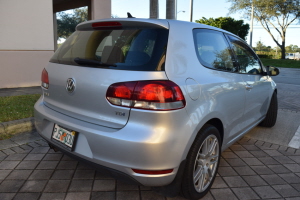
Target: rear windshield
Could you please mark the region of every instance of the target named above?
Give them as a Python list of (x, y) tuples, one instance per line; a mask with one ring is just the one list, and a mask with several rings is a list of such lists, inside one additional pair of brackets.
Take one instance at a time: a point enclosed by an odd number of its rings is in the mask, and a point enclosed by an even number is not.
[(147, 29), (143, 28), (144, 29), (100, 30), (77, 31), (73, 33), (55, 53), (49, 62), (86, 67), (94, 67), (115, 69), (122, 70), (151, 71), (163, 71), (164, 67), (168, 36), (168, 30), (166, 29), (151, 28)]

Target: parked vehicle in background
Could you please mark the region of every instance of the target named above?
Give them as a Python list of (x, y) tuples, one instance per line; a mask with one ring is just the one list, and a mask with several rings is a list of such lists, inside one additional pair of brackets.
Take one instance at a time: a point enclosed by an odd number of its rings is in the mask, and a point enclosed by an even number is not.
[(276, 123), (277, 113), (277, 92), (276, 85), (271, 77), (279, 73), (278, 69), (263, 66), (259, 58), (243, 40), (229, 32), (202, 24), (171, 20), (135, 19), (109, 19), (84, 22), (77, 26), (76, 30), (55, 53), (42, 73), (42, 96), (35, 105), (35, 123), (37, 131), (48, 142), (51, 147), (64, 153), (94, 165), (116, 178), (140, 185), (149, 186), (167, 196), (175, 196), (180, 191), (187, 199), (200, 199), (210, 190), (217, 173), (221, 153), (255, 126), (260, 125), (270, 127)]
[(300, 60), (300, 53), (298, 52), (294, 53), (287, 53), (286, 55), (286, 59)]

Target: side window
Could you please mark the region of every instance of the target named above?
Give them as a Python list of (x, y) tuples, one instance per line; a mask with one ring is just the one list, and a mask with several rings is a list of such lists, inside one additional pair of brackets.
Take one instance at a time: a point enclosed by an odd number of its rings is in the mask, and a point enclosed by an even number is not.
[(262, 71), (260, 63), (257, 57), (253, 52), (245, 43), (238, 39), (234, 37), (230, 36), (228, 36), (232, 45), (235, 55), (236, 53), (237, 60), (239, 64), (239, 71), (240, 73), (255, 74), (261, 74)]
[(237, 70), (232, 61), (232, 55), (228, 44), (225, 37), (224, 37), (223, 33), (216, 31), (205, 29), (194, 29), (193, 32), (195, 45), (195, 49), (199, 60), (201, 64), (207, 67), (219, 70), (229, 71), (232, 72), (236, 72)]

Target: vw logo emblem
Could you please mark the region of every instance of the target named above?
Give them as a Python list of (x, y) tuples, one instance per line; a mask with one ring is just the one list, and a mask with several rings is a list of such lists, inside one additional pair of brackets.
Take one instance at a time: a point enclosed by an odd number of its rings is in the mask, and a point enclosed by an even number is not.
[(70, 93), (74, 92), (75, 88), (75, 83), (74, 79), (70, 78), (67, 80), (66, 89), (69, 93)]

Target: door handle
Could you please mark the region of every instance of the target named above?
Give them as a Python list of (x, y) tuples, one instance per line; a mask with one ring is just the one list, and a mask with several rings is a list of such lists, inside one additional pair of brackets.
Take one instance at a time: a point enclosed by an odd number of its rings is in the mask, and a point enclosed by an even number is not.
[(249, 85), (247, 85), (245, 86), (246, 90), (250, 90), (253, 89), (253, 86)]

